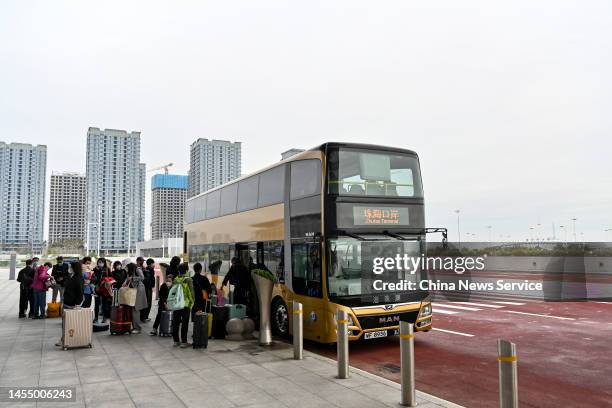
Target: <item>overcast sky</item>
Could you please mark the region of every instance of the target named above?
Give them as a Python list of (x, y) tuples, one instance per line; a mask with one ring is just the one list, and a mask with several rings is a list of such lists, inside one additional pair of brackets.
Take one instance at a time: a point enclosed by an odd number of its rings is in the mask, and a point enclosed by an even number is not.
[(199, 137), (243, 141), (243, 174), (280, 159), (280, 152), (292, 147), (308, 148), (326, 141), (368, 142), (414, 149), (420, 154), (426, 196), (427, 225), (451, 227), (451, 239), (457, 238), (455, 209), (461, 209), (461, 231), (487, 240), (487, 225), (492, 225), (492, 236), (524, 240), (530, 236), (529, 227), (541, 224), (541, 236), (552, 236), (552, 224), (571, 226), (570, 218), (577, 217), (578, 238), (600, 241), (612, 223), (612, 3), (608, 1), (445, 1), (423, 2), (391, 1), (280, 1), (172, 2), (136, 1), (72, 2), (56, 1), (4, 1), (0, 3), (0, 140), (48, 145), (48, 178), (52, 171), (84, 171), (86, 133), (88, 126), (142, 131), (142, 160), (149, 168), (174, 161), (174, 172), (187, 174), (190, 143)]

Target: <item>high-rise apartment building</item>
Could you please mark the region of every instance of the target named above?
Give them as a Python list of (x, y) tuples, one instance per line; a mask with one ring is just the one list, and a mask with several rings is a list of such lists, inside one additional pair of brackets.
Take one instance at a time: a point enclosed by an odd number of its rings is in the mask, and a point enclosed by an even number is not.
[(220, 140), (211, 140), (200, 138), (191, 145), (190, 156), (189, 185), (189, 196), (191, 197), (240, 177), (241, 173), (241, 142), (232, 142)]
[(43, 145), (34, 146), (29, 144), (0, 142), (0, 250), (7, 251), (15, 250), (38, 253), (42, 252), (43, 242), (45, 193), (47, 148)]
[(140, 163), (140, 132), (127, 132), (123, 130), (105, 129), (90, 127), (87, 133), (86, 185), (87, 192), (86, 206), (86, 244), (89, 251), (98, 251), (103, 254), (116, 253), (123, 253), (135, 250), (135, 242), (144, 240), (145, 196), (145, 164)]
[(86, 216), (86, 179), (84, 175), (78, 173), (62, 172), (64, 173), (53, 172), (51, 176), (50, 189), (49, 214), (49, 245), (73, 243), (81, 246), (85, 237)]
[(172, 237), (182, 237), (183, 233), (184, 213), (188, 189), (188, 177), (182, 175), (158, 174), (153, 176), (151, 181), (152, 199), (151, 238), (154, 240)]

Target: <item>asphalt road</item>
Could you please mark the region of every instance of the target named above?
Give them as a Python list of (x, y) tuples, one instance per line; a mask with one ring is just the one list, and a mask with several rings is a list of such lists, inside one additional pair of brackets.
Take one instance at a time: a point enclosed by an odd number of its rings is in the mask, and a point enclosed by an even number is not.
[[(518, 376), (520, 407), (612, 407), (612, 303), (580, 302), (540, 302), (501, 298), (496, 300), (482, 299), (465, 302), (434, 302), (434, 331), (417, 334), (415, 345), (417, 389), (468, 407), (498, 407), (498, 376), (496, 340), (502, 338), (516, 343), (518, 352)], [(399, 368), (400, 360), (398, 337), (383, 338), (350, 344), (350, 364), (394, 381), (400, 382)], [(330, 357), (335, 357), (335, 348), (308, 343), (307, 348)]]

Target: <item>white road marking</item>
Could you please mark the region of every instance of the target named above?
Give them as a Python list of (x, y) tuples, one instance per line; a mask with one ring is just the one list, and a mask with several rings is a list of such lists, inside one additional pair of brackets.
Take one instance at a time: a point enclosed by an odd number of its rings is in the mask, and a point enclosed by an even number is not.
[(494, 303), (501, 304), (509, 305), (513, 305), (518, 306), (525, 305), (525, 303), (514, 302), (500, 301), (494, 301)]
[(495, 305), (489, 304), (478, 303), (472, 302), (453, 302), (456, 303), (471, 305), (480, 307), (497, 308), (503, 308), (504, 306)]
[(470, 311), (479, 311), (483, 309), (481, 309), (472, 307), (460, 306), (448, 304), (440, 304), (434, 303), (435, 306), (447, 308), (463, 310)]
[(505, 312), (517, 314), (527, 315), (534, 316), (552, 318), (563, 320), (576, 320), (573, 318), (556, 316), (540, 314), (531, 313), (515, 311), (505, 310)]
[(433, 306), (432, 309), (434, 313), (446, 314), (453, 315), (458, 313), (460, 312), (454, 311), (438, 309), (436, 306)]
[(437, 328), (433, 327), (432, 330), (447, 333), (463, 336), (468, 337), (474, 337), (474, 335), (472, 334), (465, 333), (448, 330)]

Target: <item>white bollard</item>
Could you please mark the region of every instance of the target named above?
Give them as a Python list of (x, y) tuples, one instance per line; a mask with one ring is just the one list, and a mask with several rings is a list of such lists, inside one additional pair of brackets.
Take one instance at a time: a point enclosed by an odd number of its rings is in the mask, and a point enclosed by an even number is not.
[(411, 407), (416, 406), (415, 372), (414, 353), (414, 337), (413, 324), (404, 321), (400, 321), (400, 346), (401, 368), (401, 405)]
[(348, 315), (346, 311), (338, 310), (337, 313), (337, 351), (338, 373), (338, 378), (343, 379), (349, 378), (349, 362), (348, 339)]
[(498, 339), (497, 345), (498, 349), (499, 384), (499, 396), (500, 408), (518, 408), (518, 394), (517, 371), (517, 360), (516, 346), (515, 344), (505, 340)]
[(294, 359), (297, 360), (303, 360), (303, 305), (299, 302), (293, 300), (293, 337)]

